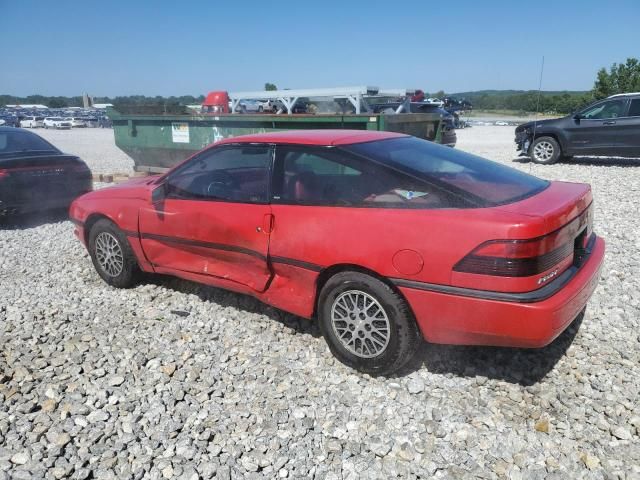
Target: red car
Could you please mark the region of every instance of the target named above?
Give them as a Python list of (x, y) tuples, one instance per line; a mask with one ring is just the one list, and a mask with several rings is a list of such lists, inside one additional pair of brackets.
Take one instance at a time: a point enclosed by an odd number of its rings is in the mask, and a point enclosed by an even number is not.
[(131, 287), (141, 271), (167, 274), (255, 296), (266, 303), (306, 318), (317, 317), (332, 353), (345, 364), (371, 374), (389, 374), (406, 364), (422, 338), (435, 343), (541, 347), (555, 339), (584, 308), (597, 283), (606, 245), (592, 230), (593, 207), (590, 185), (545, 181), (499, 164), (409, 136), (394, 133), (340, 130), (303, 131), (261, 134), (225, 139), (199, 152), (164, 175), (143, 178), (83, 195), (69, 209), (77, 237), (86, 245), (100, 276), (111, 286)]

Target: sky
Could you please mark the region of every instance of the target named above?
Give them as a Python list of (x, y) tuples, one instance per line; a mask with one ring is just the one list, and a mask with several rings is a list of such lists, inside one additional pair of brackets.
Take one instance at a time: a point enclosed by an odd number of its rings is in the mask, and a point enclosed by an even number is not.
[(640, 0), (574, 1), (417, 1), (335, 0), (309, 1), (214, 1), (162, 0), (148, 1), (0, 0), (0, 94), (23, 96), (32, 94), (74, 96), (87, 92), (94, 96), (143, 95), (200, 95), (212, 90), (242, 91), (263, 89), (265, 82), (275, 83), (279, 88), (314, 88), (364, 85), (391, 88), (420, 88), (428, 92), (443, 90), (449, 93), (487, 89), (537, 89), (544, 55), (542, 90), (590, 90), (598, 69), (640, 55)]

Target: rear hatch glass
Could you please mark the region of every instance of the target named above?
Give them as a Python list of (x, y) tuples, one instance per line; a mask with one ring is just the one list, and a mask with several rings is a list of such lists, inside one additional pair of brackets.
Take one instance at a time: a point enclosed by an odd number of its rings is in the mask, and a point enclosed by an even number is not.
[(342, 148), (384, 164), (430, 183), (434, 183), (450, 191), (454, 194), (464, 196), (468, 201), (470, 207), (491, 207), (515, 202), (536, 194), (548, 187), (549, 182), (492, 161), (462, 151), (441, 146), (413, 137), (404, 137), (350, 145)]
[(49, 154), (56, 154), (60, 152), (52, 145), (37, 135), (30, 132), (26, 132), (19, 130), (7, 131), (0, 132), (0, 157), (23, 155), (27, 153), (31, 154), (35, 152)]

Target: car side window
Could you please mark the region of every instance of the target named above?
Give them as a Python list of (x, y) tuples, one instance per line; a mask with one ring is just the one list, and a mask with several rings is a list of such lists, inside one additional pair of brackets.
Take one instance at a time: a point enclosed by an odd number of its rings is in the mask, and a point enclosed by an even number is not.
[(628, 116), (633, 117), (640, 117), (640, 98), (636, 98), (631, 100), (630, 105)]
[(440, 208), (449, 205), (446, 193), (440, 191), (427, 183), (376, 163), (365, 160), (339, 149), (324, 147), (280, 147), (276, 148), (276, 161), (274, 175), (273, 202), (297, 205), (342, 206), (389, 208)]
[(220, 147), (205, 151), (188, 162), (170, 175), (167, 182), (167, 197), (176, 199), (213, 200), (243, 203), (267, 203), (268, 197), (269, 176), (272, 154), (272, 148), (268, 146), (249, 145), (244, 146)]
[(606, 101), (589, 108), (583, 112), (582, 117), (586, 119), (607, 119), (621, 117), (625, 115), (626, 100), (620, 99), (614, 100)]

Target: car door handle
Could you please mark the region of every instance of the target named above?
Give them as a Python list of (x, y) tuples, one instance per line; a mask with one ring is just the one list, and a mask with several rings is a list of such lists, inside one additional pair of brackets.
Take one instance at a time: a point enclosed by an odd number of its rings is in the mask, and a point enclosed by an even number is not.
[(610, 121), (605, 121), (604, 120), (603, 125), (615, 125), (616, 123), (616, 121), (612, 121), (614, 120)]
[(262, 226), (255, 227), (257, 232), (261, 232), (266, 234), (270, 234), (272, 231), (274, 223), (274, 218), (273, 214), (264, 214), (263, 219)]

